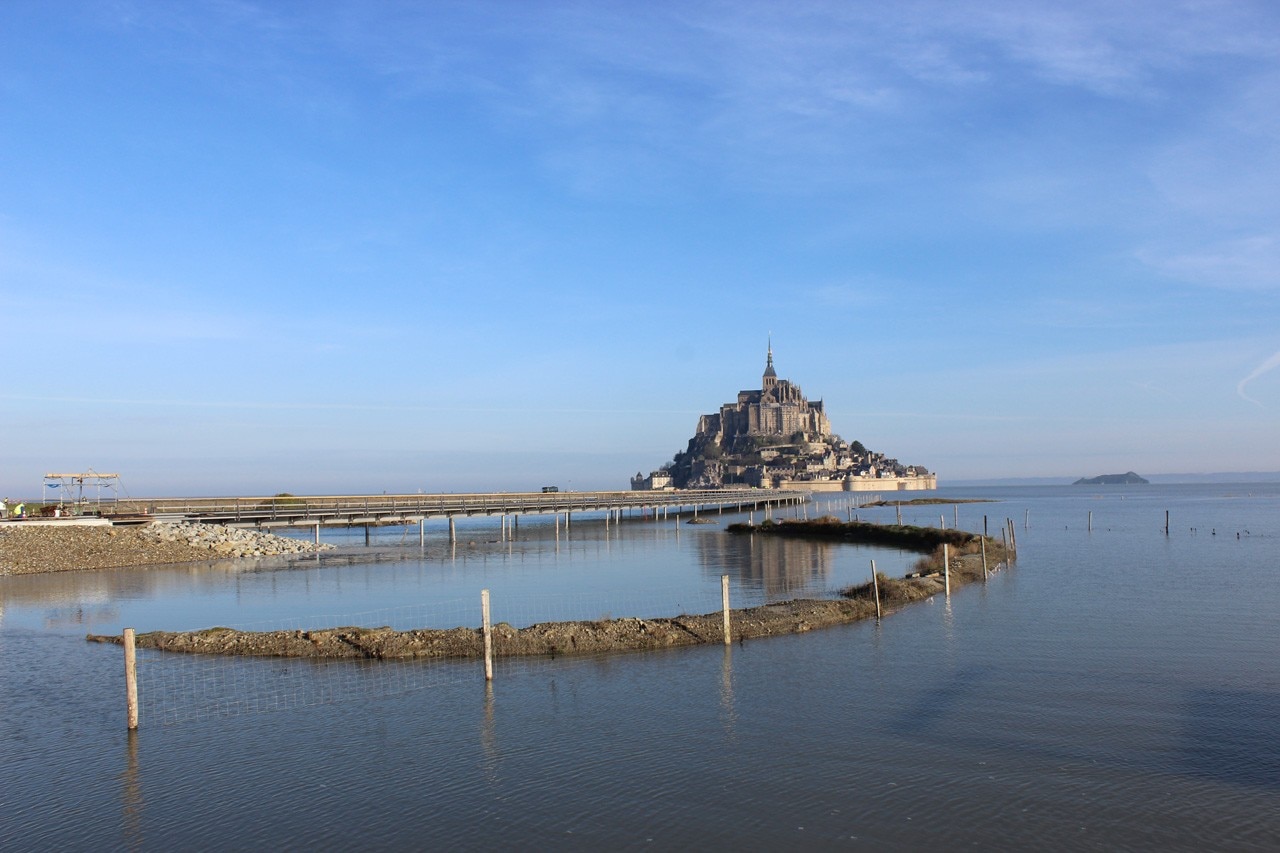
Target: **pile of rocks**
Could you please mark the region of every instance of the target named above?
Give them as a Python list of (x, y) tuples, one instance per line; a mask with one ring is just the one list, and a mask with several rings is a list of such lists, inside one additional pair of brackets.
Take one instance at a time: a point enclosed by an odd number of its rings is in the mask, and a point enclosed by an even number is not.
[(219, 556), (238, 557), (254, 557), (309, 553), (331, 549), (332, 545), (325, 543), (317, 544), (308, 540), (283, 537), (255, 530), (189, 522), (169, 522), (165, 523), (154, 523), (140, 530), (141, 536), (152, 541), (170, 543), (184, 543), (195, 548), (206, 549)]
[(143, 527), (37, 525), (18, 522), (0, 523), (0, 575), (9, 575), (167, 564), (230, 558), (301, 554), (333, 548), (329, 544), (282, 537), (256, 531), (193, 523), (156, 523)]

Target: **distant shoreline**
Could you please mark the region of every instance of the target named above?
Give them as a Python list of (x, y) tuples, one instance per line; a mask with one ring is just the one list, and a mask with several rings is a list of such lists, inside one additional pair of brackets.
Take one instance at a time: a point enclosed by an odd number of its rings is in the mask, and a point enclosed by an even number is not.
[[(1259, 484), (1280, 484), (1280, 472), (1230, 472), (1203, 474), (1144, 474), (1151, 485), (1236, 485)], [(947, 480), (947, 488), (984, 487), (1047, 486), (1072, 486), (1080, 477), (1076, 476), (1069, 476)]]

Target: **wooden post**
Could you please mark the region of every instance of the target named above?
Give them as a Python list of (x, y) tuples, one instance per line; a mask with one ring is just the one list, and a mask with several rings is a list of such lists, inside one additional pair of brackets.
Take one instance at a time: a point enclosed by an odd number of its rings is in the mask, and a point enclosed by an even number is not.
[(984, 537), (988, 535), (988, 517), (984, 513), (983, 520), (983, 533)]
[(1169, 534), (1170, 519), (1170, 515), (1167, 509), (1165, 515), (1166, 515), (1164, 532), (1167, 537)]
[(730, 609), (729, 588), (729, 575), (725, 574), (721, 578), (723, 625), (724, 644), (727, 646), (731, 644)]
[(1010, 561), (1010, 557), (1008, 537), (1008, 531), (1007, 528), (1002, 530), (1002, 544), (1003, 544), (1006, 557), (1005, 562), (1007, 566)]
[(490, 591), (484, 588), (481, 592), (482, 616), (482, 630), (484, 647), (485, 681), (493, 681), (492, 636), (490, 610)]
[(366, 524), (364, 527), (364, 533), (365, 545), (368, 546), (370, 545), (370, 525)]
[(122, 643), (124, 651), (126, 699), (127, 729), (132, 730), (138, 729), (139, 712), (138, 705), (135, 636), (135, 629), (126, 627), (123, 632)]
[(949, 574), (949, 552), (948, 545), (944, 543), (943, 546), (944, 568), (944, 581), (945, 593), (948, 597), (950, 593)]
[(953, 518), (953, 528), (957, 529), (959, 528), (958, 517), (958, 504), (954, 505), (953, 506), (954, 513)]
[(989, 574), (988, 569), (988, 564), (985, 543), (985, 536), (980, 539), (981, 547), (981, 551), (984, 582), (988, 579)]
[(876, 609), (877, 622), (881, 619), (881, 607), (878, 586), (878, 579), (875, 561), (871, 559), (871, 568), (873, 579), (873, 587)]
[(1093, 515), (1092, 511), (1089, 511), (1088, 515), (1087, 529), (1090, 533), (1092, 529), (1092, 515)]
[(940, 529), (945, 530), (945, 515), (940, 513)]
[(455, 519), (451, 514), (448, 519), (449, 537), (449, 541), (451, 544), (455, 544), (457, 540), (456, 533)]
[(900, 526), (902, 525), (901, 504), (900, 502), (896, 505), (897, 521), (897, 525)]
[(1025, 512), (1024, 521), (1024, 529), (1029, 529), (1029, 508), (1027, 508)]
[(318, 521), (315, 525), (314, 536), (314, 543), (317, 547), (320, 543), (320, 524)]
[(420, 521), (419, 525), (420, 529), (419, 531), (420, 535), (420, 547), (425, 547), (425, 515)]

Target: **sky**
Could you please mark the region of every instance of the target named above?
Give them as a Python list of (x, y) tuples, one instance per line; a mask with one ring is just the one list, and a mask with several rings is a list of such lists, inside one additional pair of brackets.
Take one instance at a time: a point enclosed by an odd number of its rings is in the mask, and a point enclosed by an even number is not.
[(117, 471), (131, 496), (622, 488), (683, 450), (701, 415), (759, 385), (770, 339), (778, 373), (824, 403), (836, 433), (950, 481), (1033, 476), (1280, 470), (1280, 6), (1270, 2), (706, 2), (337, 2), (5, 2), (0, 11), (0, 493), (34, 495), (50, 471)]

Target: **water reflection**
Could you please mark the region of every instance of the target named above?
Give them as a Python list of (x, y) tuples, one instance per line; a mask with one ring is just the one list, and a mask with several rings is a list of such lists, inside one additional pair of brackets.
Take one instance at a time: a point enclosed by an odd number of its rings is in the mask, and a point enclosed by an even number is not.
[(494, 687), (492, 681), (486, 681), (485, 688), (482, 723), (480, 733), (480, 738), (482, 753), (484, 757), (483, 770), (488, 781), (492, 784), (498, 781), (498, 769), (500, 757), (495, 730)]
[(131, 849), (141, 849), (143, 836), (142, 806), (143, 806), (138, 758), (138, 732), (130, 729), (127, 733), (126, 748), (126, 766), (121, 778), (122, 824), (125, 846)]
[(736, 730), (737, 718), (734, 701), (732, 658), (732, 645), (725, 645), (724, 650), (721, 677), (721, 690), (720, 697), (723, 720), (723, 726), (726, 737), (730, 743), (736, 742)]
[(828, 543), (797, 540), (771, 536), (744, 535), (696, 536), (698, 558), (705, 573), (716, 576), (727, 574), (736, 577), (742, 586), (763, 591), (767, 599), (791, 598), (799, 594), (825, 590), (833, 573), (833, 548), (838, 547)]

